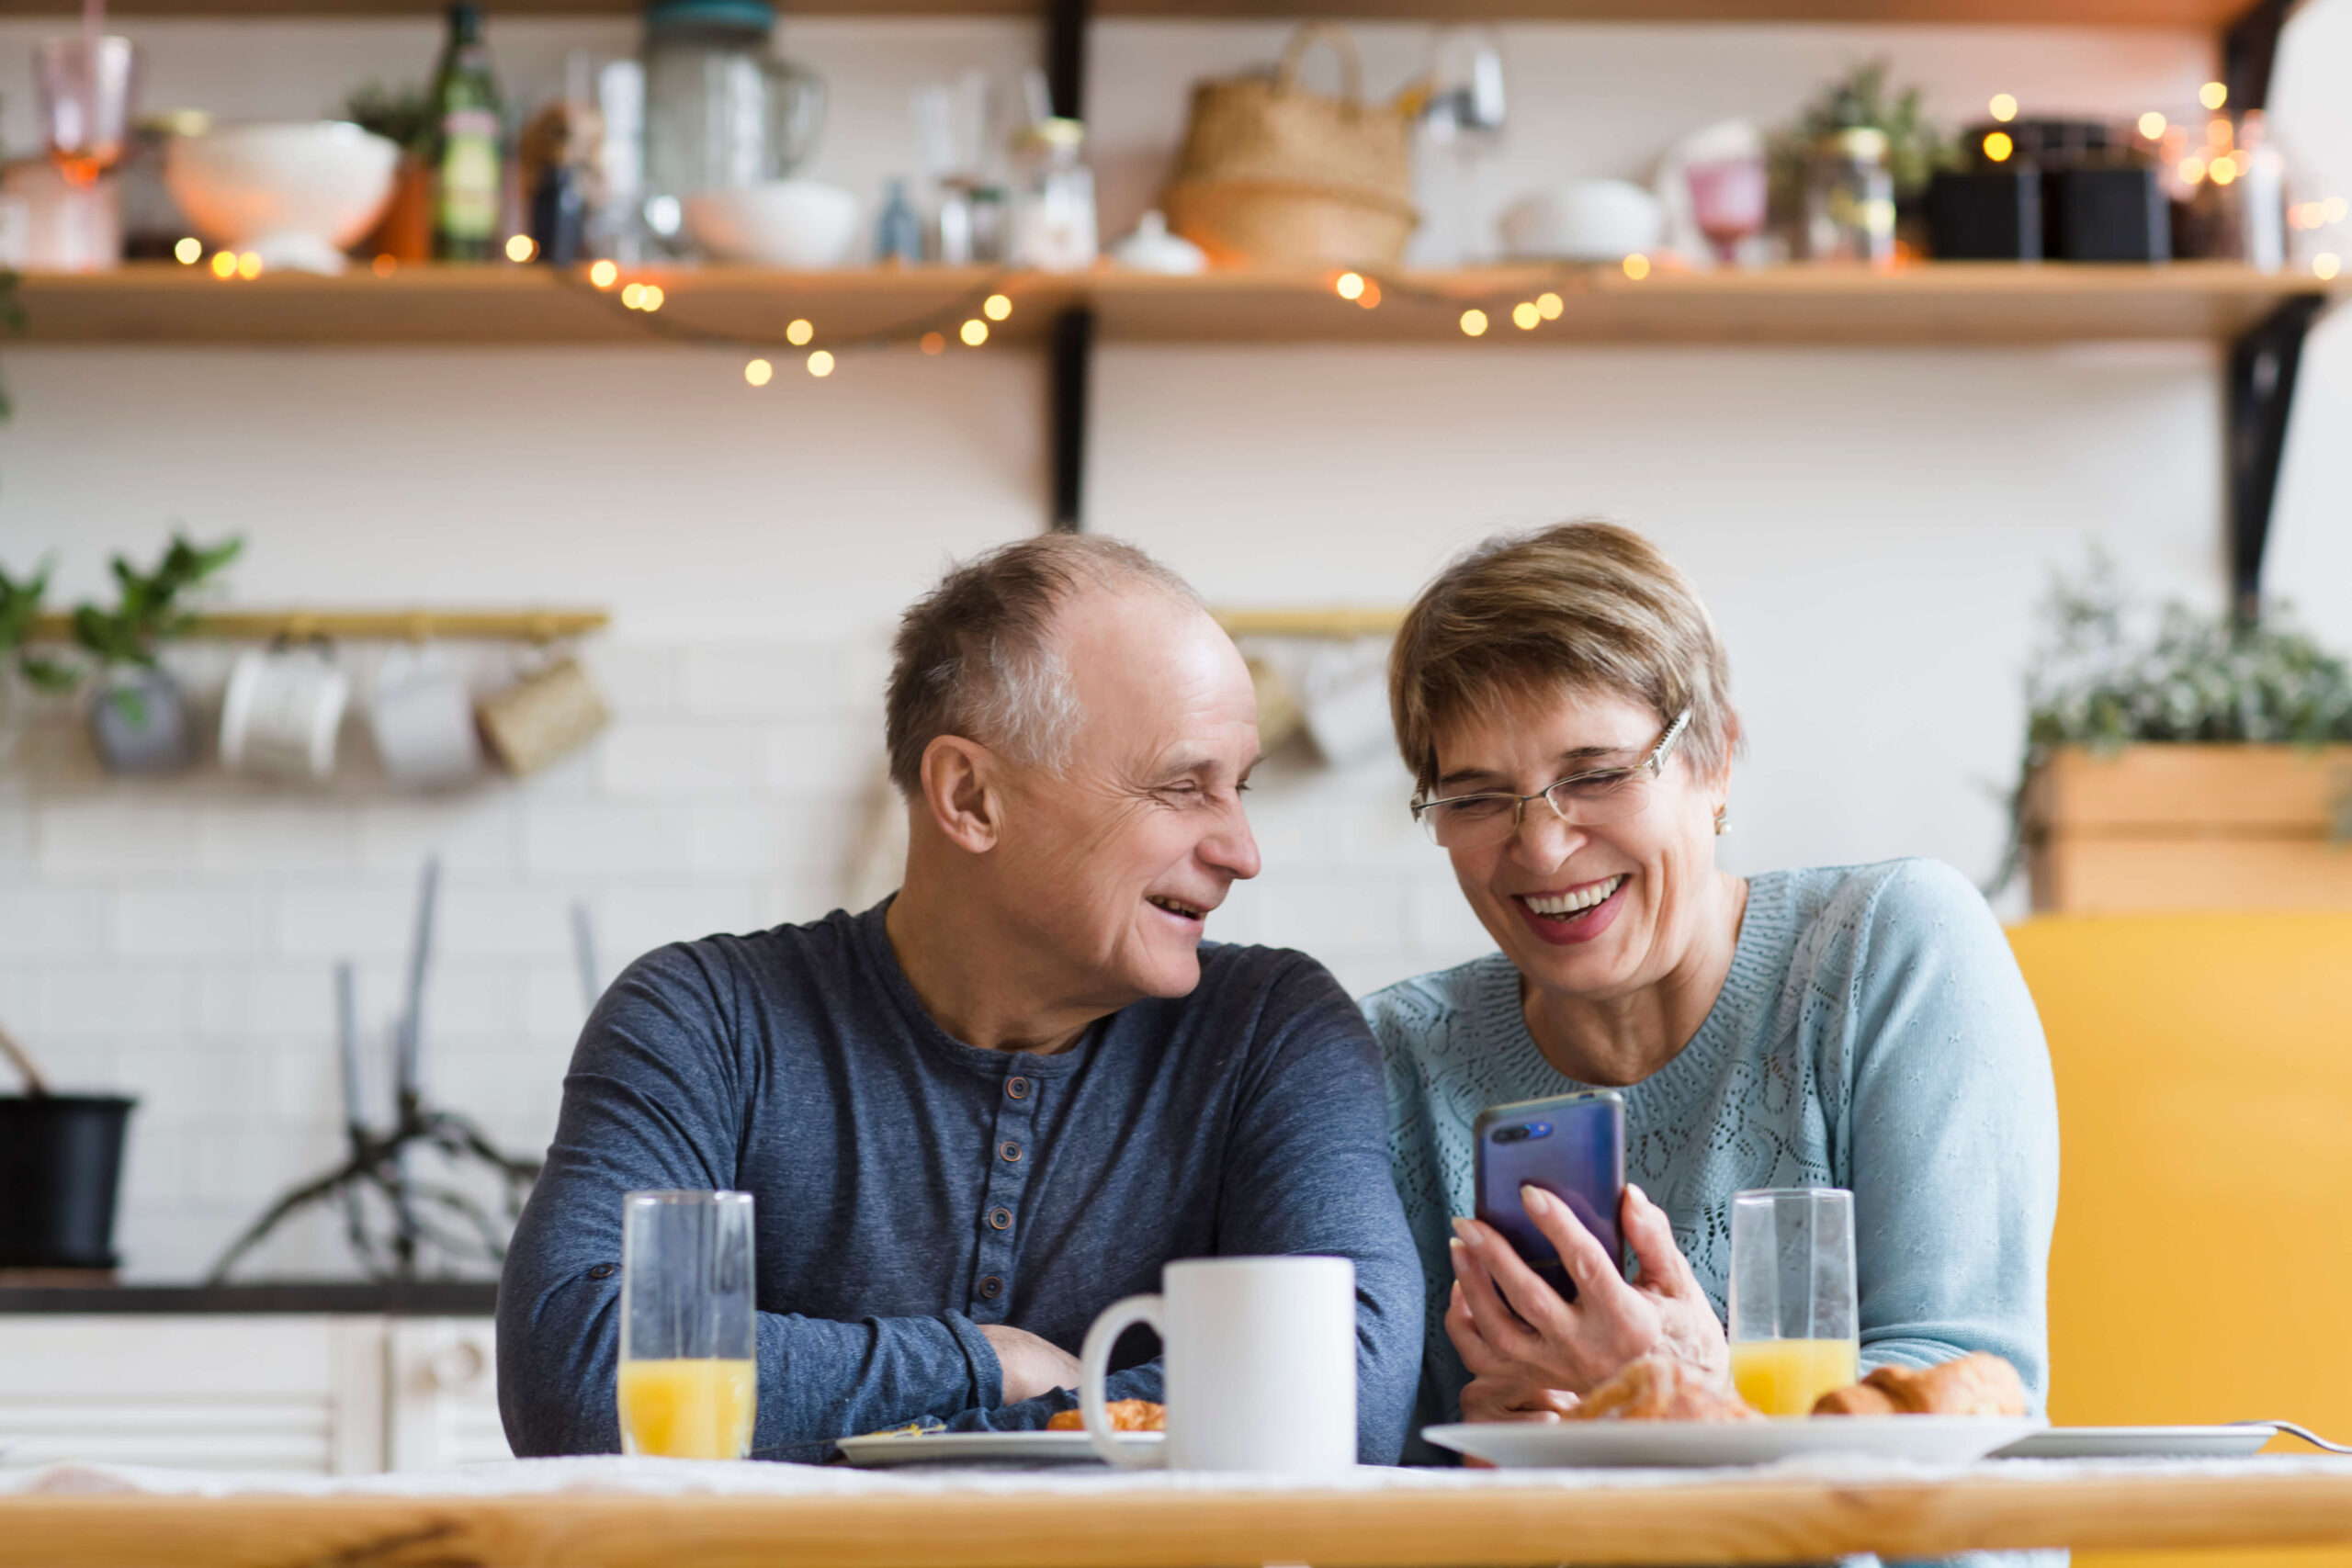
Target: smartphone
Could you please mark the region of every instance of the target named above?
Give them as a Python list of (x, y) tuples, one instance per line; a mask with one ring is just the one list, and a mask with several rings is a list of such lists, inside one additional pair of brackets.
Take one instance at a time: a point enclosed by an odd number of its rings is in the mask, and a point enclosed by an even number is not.
[(1555, 1247), (1526, 1214), (1519, 1189), (1531, 1183), (1565, 1201), (1623, 1273), (1626, 1263), (1619, 1219), (1624, 1179), (1623, 1098), (1614, 1090), (1599, 1089), (1487, 1108), (1474, 1122), (1475, 1216), (1504, 1235), (1522, 1259), (1566, 1300), (1577, 1294)]

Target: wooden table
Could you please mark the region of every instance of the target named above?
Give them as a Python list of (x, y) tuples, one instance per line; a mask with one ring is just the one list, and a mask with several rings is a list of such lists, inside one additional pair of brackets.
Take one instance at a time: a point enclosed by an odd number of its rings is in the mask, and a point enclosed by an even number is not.
[(1901, 1557), (2022, 1547), (2232, 1547), (2352, 1542), (2352, 1463), (2255, 1460), (2223, 1474), (2206, 1469), (1986, 1464), (1946, 1479), (1850, 1479), (1734, 1473), (1663, 1485), (1544, 1484), (1529, 1475), (1439, 1488), (1408, 1485), (1311, 1490), (1145, 1486), (816, 1495), (178, 1496), (0, 1496), (0, 1565), (50, 1568), (179, 1564), (198, 1568), (732, 1568), (780, 1563), (821, 1568), (1190, 1568), (1312, 1562), (1316, 1568), (1407, 1568), (1410, 1565), (1792, 1562), (1871, 1550)]

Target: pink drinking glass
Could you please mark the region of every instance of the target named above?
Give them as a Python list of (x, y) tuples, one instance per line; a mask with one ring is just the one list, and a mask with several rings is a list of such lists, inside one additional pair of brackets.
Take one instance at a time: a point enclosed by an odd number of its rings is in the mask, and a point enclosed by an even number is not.
[(1725, 265), (1735, 264), (1740, 241), (1762, 231), (1767, 214), (1767, 180), (1764, 162), (1759, 158), (1732, 158), (1690, 164), (1685, 170), (1694, 220)]

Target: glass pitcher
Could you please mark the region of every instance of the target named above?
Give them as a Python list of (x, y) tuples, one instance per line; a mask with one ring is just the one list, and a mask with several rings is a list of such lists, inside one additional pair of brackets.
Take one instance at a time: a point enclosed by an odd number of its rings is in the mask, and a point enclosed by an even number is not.
[(683, 198), (700, 191), (742, 187), (782, 178), (813, 151), (826, 107), (823, 83), (815, 73), (772, 52), (775, 11), (764, 0), (654, 0), (645, 17), (644, 213), (648, 228), (665, 244), (680, 241)]

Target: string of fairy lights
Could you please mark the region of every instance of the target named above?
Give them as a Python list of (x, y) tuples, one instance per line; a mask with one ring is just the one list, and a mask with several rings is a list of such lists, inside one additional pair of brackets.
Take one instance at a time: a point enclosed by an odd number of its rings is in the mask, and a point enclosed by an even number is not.
[[(898, 320), (818, 342), (820, 328), (812, 315), (794, 314), (775, 335), (718, 329), (664, 312), (669, 289), (654, 277), (627, 277), (613, 260), (598, 260), (584, 267), (549, 267), (546, 275), (633, 318), (642, 329), (679, 344), (745, 352), (741, 377), (753, 389), (772, 384), (781, 363), (795, 355), (811, 378), (829, 378), (847, 355), (916, 345), (925, 355), (943, 355), (953, 343), (978, 350), (1014, 312), (1018, 272), (991, 271), (948, 299)], [(1390, 300), (1408, 302), (1429, 313), (1450, 312), (1464, 337), (1483, 338), (1504, 323), (1527, 333), (1563, 318), (1569, 294), (1590, 293), (1610, 272), (1637, 284), (1677, 261), (1636, 253), (1611, 264), (1559, 263), (1539, 267), (1514, 265), (1507, 276), (1513, 288), (1465, 296), (1460, 273), (1441, 280), (1348, 269), (1323, 275), (1335, 298), (1370, 312)], [(2134, 127), (2148, 150), (2170, 161), (2166, 166), (2184, 185), (2228, 186), (2253, 166), (2232, 119), (2219, 112), (2227, 105), (2227, 87), (2217, 80), (2200, 88), (2199, 103), (2211, 115), (2201, 146), (2187, 148), (2187, 131), (2153, 109), (2140, 116)], [(176, 243), (173, 255), (185, 267), (202, 265), (222, 281), (249, 281), (263, 276), (264, 259), (254, 252), (215, 251), (208, 258), (202, 242), (191, 236)], [(2346, 198), (2332, 197), (2290, 204), (2286, 221), (2296, 230), (2314, 231), (2346, 220)], [(1984, 131), (1980, 150), (1995, 164), (2017, 154), (2016, 139), (2007, 130)], [(2320, 281), (2334, 280), (2343, 268), (2334, 250), (2312, 254), (2309, 272)], [(515, 233), (503, 247), (509, 263), (530, 264), (537, 254), (531, 237)], [(1987, 108), (1996, 125), (2013, 121), (2020, 110), (2016, 96), (1995, 94)], [(377, 277), (391, 277), (403, 264), (379, 254), (368, 265)]]

